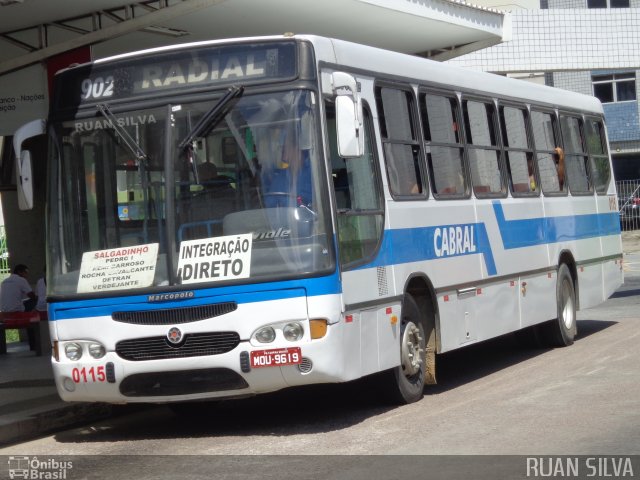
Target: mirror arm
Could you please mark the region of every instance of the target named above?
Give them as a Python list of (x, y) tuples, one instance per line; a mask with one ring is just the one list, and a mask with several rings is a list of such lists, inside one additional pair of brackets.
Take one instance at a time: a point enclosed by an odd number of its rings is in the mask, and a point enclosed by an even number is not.
[(13, 145), (16, 156), (16, 173), (18, 197), (18, 202), (20, 210), (29, 210), (33, 208), (33, 193), (32, 164), (31, 155), (29, 150), (23, 150), (22, 146), (25, 141), (36, 136), (43, 135), (46, 131), (46, 123), (43, 119), (38, 119), (22, 126), (16, 130), (13, 140)]

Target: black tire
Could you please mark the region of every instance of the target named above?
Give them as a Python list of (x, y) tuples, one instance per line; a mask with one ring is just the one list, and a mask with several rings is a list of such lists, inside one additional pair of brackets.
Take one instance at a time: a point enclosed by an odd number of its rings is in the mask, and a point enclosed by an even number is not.
[(409, 404), (422, 399), (425, 382), (426, 356), (426, 338), (423, 319), (417, 304), (412, 296), (406, 295), (402, 305), (400, 325), (400, 349), (401, 365), (381, 374), (380, 385), (383, 389), (384, 396), (391, 402), (395, 404)]
[(573, 343), (577, 333), (576, 302), (576, 298), (574, 282), (569, 269), (566, 264), (561, 264), (558, 270), (556, 291), (557, 315), (556, 319), (541, 325), (541, 333), (545, 342), (548, 346), (557, 347), (569, 346)]

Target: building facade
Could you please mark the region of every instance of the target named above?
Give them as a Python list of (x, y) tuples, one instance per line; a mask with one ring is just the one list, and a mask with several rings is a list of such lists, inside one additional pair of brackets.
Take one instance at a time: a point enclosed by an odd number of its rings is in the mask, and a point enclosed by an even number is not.
[(640, 0), (541, 0), (540, 9), (519, 9), (512, 12), (512, 40), (489, 48), (450, 60), (450, 63), (502, 74), (537, 77), (543, 78), (545, 84), (597, 97), (602, 101), (607, 123), (616, 180), (640, 180), (640, 81)]

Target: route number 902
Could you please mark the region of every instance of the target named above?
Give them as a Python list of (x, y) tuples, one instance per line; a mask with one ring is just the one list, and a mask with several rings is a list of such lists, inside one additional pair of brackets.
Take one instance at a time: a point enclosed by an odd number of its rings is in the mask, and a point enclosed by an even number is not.
[(106, 77), (97, 77), (93, 79), (84, 79), (81, 84), (82, 96), (84, 100), (107, 97), (111, 97), (113, 94), (114, 84), (114, 80), (113, 76), (108, 76)]

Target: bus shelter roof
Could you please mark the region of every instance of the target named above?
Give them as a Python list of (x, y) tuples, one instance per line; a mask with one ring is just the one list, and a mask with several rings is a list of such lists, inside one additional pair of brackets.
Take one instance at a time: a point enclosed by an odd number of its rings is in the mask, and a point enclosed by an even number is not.
[(156, 47), (181, 42), (245, 36), (280, 34), (287, 32), (314, 34), (338, 38), (388, 49), (443, 60), (499, 43), (509, 35), (508, 14), (458, 1), (437, 0), (148, 0), (135, 2), (119, 0), (94, 0), (90, 2), (74, 0), (0, 0), (0, 74), (21, 68), (75, 48), (91, 45), (94, 59), (134, 50)]

